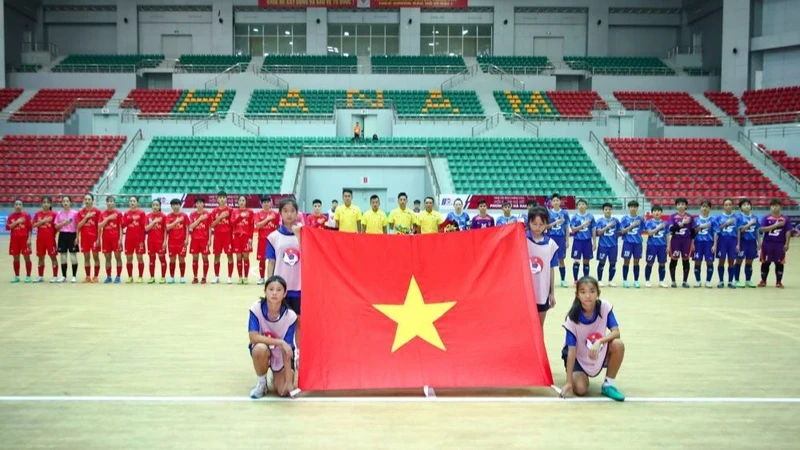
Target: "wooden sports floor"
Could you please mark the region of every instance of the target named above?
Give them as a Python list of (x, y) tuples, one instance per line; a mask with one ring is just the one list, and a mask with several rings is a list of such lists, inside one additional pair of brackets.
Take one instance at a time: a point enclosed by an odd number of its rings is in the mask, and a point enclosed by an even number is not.
[[(558, 400), (550, 389), (438, 392), (437, 400), (424, 399), (421, 390), (387, 398), (319, 395), (296, 400), (250, 401), (247, 396), (255, 380), (247, 350), (247, 309), (260, 292), (253, 275), (249, 286), (231, 285), (10, 285), (10, 256), (0, 255), (0, 448), (11, 449), (314, 448), (391, 448), (395, 449), (460, 448), (763, 448), (800, 448), (800, 275), (800, 244), (790, 250), (784, 289), (606, 289), (602, 297), (613, 302), (627, 349), (618, 384), (629, 400), (621, 404), (599, 398), (599, 379), (593, 379), (591, 400)], [(557, 308), (547, 319), (545, 335), (556, 384), (564, 382), (560, 351), (564, 338), (561, 324), (573, 294), (572, 288), (558, 289)], [(0, 248), (7, 249), (8, 237), (2, 237)]]

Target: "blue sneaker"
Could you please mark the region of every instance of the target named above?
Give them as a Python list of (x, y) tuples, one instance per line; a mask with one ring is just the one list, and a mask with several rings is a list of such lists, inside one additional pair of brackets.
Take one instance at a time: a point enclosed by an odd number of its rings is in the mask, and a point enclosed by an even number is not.
[(630, 288), (630, 286), (628, 282), (629, 281), (623, 281), (622, 286), (622, 287), (626, 289), (629, 288)]
[(683, 288), (690, 288), (690, 284), (687, 282), (683, 282), (682, 285)]
[(734, 282), (729, 282), (727, 285), (728, 288), (735, 289), (737, 288), (736, 284), (732, 283)]
[(120, 284), (121, 282), (121, 280), (119, 276), (115, 277), (113, 282), (116, 284)]
[(633, 284), (634, 288), (639, 289), (641, 286), (639, 282), (635, 280)]
[(624, 401), (625, 397), (615, 386), (611, 385), (604, 385), (601, 389), (601, 394), (610, 398), (616, 401)]
[(105, 278), (104, 283), (104, 284), (108, 284), (112, 283), (113, 279), (109, 276)]
[(721, 281), (717, 284), (717, 288), (723, 288), (725, 287), (725, 283)]

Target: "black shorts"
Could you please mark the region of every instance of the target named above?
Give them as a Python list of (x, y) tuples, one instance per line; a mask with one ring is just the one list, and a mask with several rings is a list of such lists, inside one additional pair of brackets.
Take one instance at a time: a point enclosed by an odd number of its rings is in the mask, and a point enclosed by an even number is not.
[(550, 308), (549, 301), (544, 304), (538, 304), (537, 302), (537, 311), (540, 312), (545, 312), (549, 310)]
[(300, 316), (301, 312), (301, 298), (302, 297), (299, 296), (295, 297), (287, 297), (285, 300), (286, 303), (291, 310), (295, 312), (297, 316)]
[(69, 252), (74, 253), (80, 252), (75, 244), (77, 236), (75, 232), (60, 232), (58, 235), (57, 245), (57, 249), (59, 253), (65, 253)]

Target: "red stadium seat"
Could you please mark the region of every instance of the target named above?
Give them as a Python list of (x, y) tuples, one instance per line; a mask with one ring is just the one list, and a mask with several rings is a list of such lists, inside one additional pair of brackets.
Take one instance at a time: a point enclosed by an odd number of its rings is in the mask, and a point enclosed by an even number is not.
[(69, 118), (76, 108), (103, 108), (114, 93), (114, 89), (41, 89), (17, 111), (12, 114), (9, 120), (20, 122), (64, 122)]
[(0, 110), (3, 110), (21, 95), (24, 90), (23, 89), (7, 88), (2, 88), (0, 91)]
[(135, 108), (140, 110), (142, 114), (162, 114), (171, 113), (175, 104), (181, 97), (184, 92), (183, 90), (169, 89), (134, 89), (129, 94), (127, 98), (121, 103), (121, 107), (126, 108)]
[(722, 110), (729, 116), (735, 119), (739, 125), (744, 126), (746, 121), (744, 117), (740, 112), (739, 103), (740, 103), (739, 98), (732, 93), (727, 91), (723, 92), (707, 91), (704, 94), (706, 98)]
[(665, 125), (676, 126), (721, 126), (722, 122), (711, 114), (711, 112), (699, 103), (690, 95), (686, 92), (663, 92), (641, 91), (615, 91), (614, 95), (627, 110), (647, 110), (654, 109), (658, 113)]
[(745, 105), (745, 113), (754, 125), (762, 125), (778, 123), (791, 123), (800, 120), (800, 86), (786, 87), (745, 91), (742, 97), (742, 101)]

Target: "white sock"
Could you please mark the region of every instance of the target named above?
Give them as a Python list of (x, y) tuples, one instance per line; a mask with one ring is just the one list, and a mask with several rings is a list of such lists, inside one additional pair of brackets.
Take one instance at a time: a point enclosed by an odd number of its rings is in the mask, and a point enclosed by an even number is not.
[(258, 383), (260, 384), (267, 385), (267, 375), (265, 374), (261, 376), (256, 377), (258, 378)]
[(613, 386), (614, 384), (614, 378), (608, 377), (606, 377), (604, 382), (603, 385), (606, 386)]

